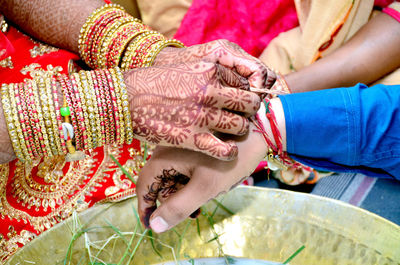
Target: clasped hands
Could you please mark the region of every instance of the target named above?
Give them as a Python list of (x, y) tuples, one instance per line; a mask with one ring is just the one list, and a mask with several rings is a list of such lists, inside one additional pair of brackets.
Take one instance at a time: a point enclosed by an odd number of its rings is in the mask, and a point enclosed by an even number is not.
[[(139, 213), (143, 223), (157, 232), (162, 232), (172, 227), (187, 217), (201, 205), (219, 193), (230, 189), (233, 181), (240, 183), (241, 178), (250, 174), (265, 153), (264, 151), (254, 153), (253, 165), (241, 165), (240, 157), (249, 152), (249, 144), (245, 145), (249, 130), (252, 126), (247, 118), (253, 116), (260, 108), (261, 98), (264, 94), (251, 92), (252, 90), (259, 92), (265, 91), (271, 87), (275, 81), (275, 74), (257, 59), (249, 55), (236, 45), (224, 40), (219, 40), (208, 43), (180, 49), (168, 48), (162, 51), (158, 56), (153, 67), (134, 70), (126, 73), (125, 78), (128, 89), (134, 132), (137, 138), (163, 146), (172, 146), (186, 149), (177, 149), (165, 147), (158, 147), (150, 160), (140, 173), (137, 185), (137, 193), (139, 201)], [(223, 174), (236, 176), (222, 186), (217, 184), (219, 178), (223, 178)], [(161, 206), (157, 210), (156, 200), (161, 201)], [(263, 145), (262, 136), (256, 138)], [(240, 165), (245, 171), (237, 170)], [(239, 152), (239, 145), (245, 146)]]

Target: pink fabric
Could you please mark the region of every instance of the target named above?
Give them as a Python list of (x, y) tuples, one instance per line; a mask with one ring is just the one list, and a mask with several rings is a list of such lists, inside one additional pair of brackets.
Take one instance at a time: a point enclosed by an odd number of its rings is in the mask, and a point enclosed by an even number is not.
[(400, 22), (400, 12), (394, 9), (390, 8), (387, 8), (383, 9), (383, 12), (389, 15), (395, 19), (399, 22)]
[(293, 0), (194, 0), (182, 22), (180, 28), (174, 37), (180, 40), (188, 46), (196, 44), (203, 43), (217, 39), (227, 39), (238, 44), (249, 53), (258, 57), (272, 39), (282, 32), (293, 28), (298, 25), (298, 20)]
[[(293, 0), (193, 0), (192, 4), (182, 22), (180, 27), (175, 36), (188, 46), (207, 42), (218, 39), (227, 39), (238, 44), (249, 53), (258, 57), (272, 39), (281, 33), (297, 26), (298, 22), (297, 16)], [(393, 0), (375, 0), (375, 5), (383, 8), (394, 2)]]
[(396, 1), (392, 0), (375, 0), (374, 5), (377, 6), (382, 7), (386, 7), (392, 3)]

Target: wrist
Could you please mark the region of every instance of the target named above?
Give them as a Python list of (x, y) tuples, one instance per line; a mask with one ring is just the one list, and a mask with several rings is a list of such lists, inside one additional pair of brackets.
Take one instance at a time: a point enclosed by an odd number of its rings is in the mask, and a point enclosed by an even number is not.
[(292, 165), (294, 161), (290, 159), (285, 151), (286, 149), (286, 144), (285, 123), (283, 109), (282, 105), (279, 98), (275, 98), (270, 100), (264, 100), (264, 104), (260, 108), (260, 109), (255, 118), (254, 124), (257, 128), (257, 132), (261, 133), (264, 139), (265, 145), (267, 150), (265, 159), (268, 163), (268, 167), (273, 170), (282, 169), (286, 170), (290, 166)]
[(281, 100), (277, 97), (270, 100), (271, 107), (273, 110), (275, 114), (277, 127), (280, 133), (282, 142), (282, 147), (283, 151), (286, 151), (287, 150), (286, 145), (286, 134), (285, 117), (283, 108)]
[(171, 47), (169, 46), (164, 48), (159, 52), (154, 61), (153, 66), (156, 66), (165, 64), (169, 64), (170, 60), (170, 55), (176, 52), (177, 47)]

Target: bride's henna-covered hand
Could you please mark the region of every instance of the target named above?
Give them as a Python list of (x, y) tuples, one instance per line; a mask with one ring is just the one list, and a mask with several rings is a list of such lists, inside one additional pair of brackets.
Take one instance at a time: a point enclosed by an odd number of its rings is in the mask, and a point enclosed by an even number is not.
[[(267, 147), (260, 133), (254, 131), (255, 126), (251, 123), (249, 135), (236, 138), (239, 151), (238, 158), (232, 161), (220, 161), (197, 152), (167, 147), (157, 147), (151, 158), (140, 173), (137, 185), (137, 193), (139, 205), (139, 215), (144, 225), (151, 228), (156, 232), (164, 232), (190, 216), (194, 218), (198, 208), (209, 200), (224, 192), (228, 191), (243, 181), (245, 177), (249, 176), (266, 154)], [(157, 209), (156, 203), (158, 199), (161, 203)]]
[(275, 81), (276, 77), (275, 73), (261, 62), (260, 60), (248, 54), (236, 44), (225, 40), (216, 40), (207, 43), (184, 48), (170, 48), (168, 47), (162, 50), (157, 57), (154, 63), (155, 66), (162, 65), (175, 64), (181, 62), (190, 62), (202, 60), (218, 63), (226, 67), (235, 71), (243, 77), (248, 78), (251, 88), (259, 90), (271, 88)]
[(249, 87), (248, 81), (226, 68), (214, 63), (200, 61), (198, 62), (177, 64), (173, 66), (162, 66), (138, 69), (127, 72), (125, 76), (129, 97), (129, 101), (135, 136), (139, 139), (166, 146), (176, 146), (196, 150), (220, 159), (227, 160), (235, 159), (237, 152), (237, 147), (234, 141), (222, 141), (212, 133), (219, 132), (236, 135), (243, 135), (247, 133), (249, 125), (248, 116), (255, 114), (260, 105), (260, 97), (254, 93), (246, 91)]

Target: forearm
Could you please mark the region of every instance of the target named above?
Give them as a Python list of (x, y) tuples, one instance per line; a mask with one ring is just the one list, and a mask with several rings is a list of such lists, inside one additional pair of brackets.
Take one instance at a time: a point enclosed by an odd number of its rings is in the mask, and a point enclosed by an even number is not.
[(388, 15), (383, 13), (373, 18), (351, 39), (344, 45), (335, 52), (296, 72), (288, 74), (285, 78), (289, 86), (294, 93), (340, 87), (346, 87), (361, 83), (369, 84), (400, 67), (400, 23)]
[(4, 14), (7, 18), (20, 27), (21, 30), (34, 37), (51, 45), (69, 50), (78, 53), (78, 41), (80, 29), (89, 15), (97, 8), (105, 4), (103, 0), (72, 0), (66, 1), (62, 0), (58, 1), (50, 0), (0, 0), (0, 12)]

